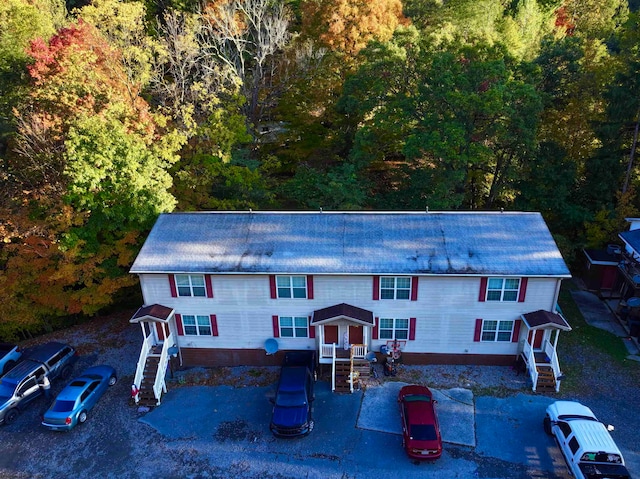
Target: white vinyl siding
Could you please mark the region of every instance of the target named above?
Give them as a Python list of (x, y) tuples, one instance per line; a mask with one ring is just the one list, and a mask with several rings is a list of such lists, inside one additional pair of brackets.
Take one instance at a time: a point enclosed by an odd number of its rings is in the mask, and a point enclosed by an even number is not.
[[(181, 314), (202, 315), (216, 314), (219, 336), (183, 336), (178, 338), (180, 347), (207, 347), (264, 350), (265, 340), (274, 337), (272, 316), (309, 317), (316, 310), (344, 303), (372, 311), (377, 318), (416, 318), (416, 341), (408, 341), (403, 351), (451, 354), (517, 354), (518, 342), (473, 342), (476, 318), (503, 321), (515, 321), (523, 314), (541, 309), (550, 310), (554, 305), (558, 280), (553, 278), (528, 278), (526, 303), (512, 302), (478, 302), (478, 276), (460, 277), (424, 276), (420, 278), (418, 301), (373, 301), (371, 276), (314, 275), (314, 295), (316, 299), (303, 301), (272, 301), (270, 293), (268, 275), (253, 275), (241, 274), (215, 275), (216, 296), (207, 301), (196, 301), (188, 297), (172, 297), (166, 274), (140, 274), (140, 281), (145, 304), (160, 304), (173, 308)], [(316, 338), (287, 338), (279, 337), (278, 342), (280, 350), (316, 348)], [(370, 350), (377, 351), (388, 340), (380, 338), (370, 342)]]

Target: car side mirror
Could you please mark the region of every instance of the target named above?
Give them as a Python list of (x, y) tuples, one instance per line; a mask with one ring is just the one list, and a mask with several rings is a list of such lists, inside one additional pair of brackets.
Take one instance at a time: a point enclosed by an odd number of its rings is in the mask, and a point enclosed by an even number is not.
[(606, 426), (607, 431), (611, 432), (615, 430), (615, 427), (612, 425), (609, 424), (607, 425)]

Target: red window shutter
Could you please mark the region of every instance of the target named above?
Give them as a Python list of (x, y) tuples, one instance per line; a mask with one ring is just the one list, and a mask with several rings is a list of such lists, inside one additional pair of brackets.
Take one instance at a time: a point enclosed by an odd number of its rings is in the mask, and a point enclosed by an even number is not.
[(272, 318), (273, 334), (274, 338), (278, 338), (279, 336), (279, 318), (277, 315), (273, 315)]
[(380, 277), (378, 276), (373, 276), (373, 300), (379, 300), (380, 286)]
[(488, 278), (486, 277), (482, 277), (480, 281), (479, 301), (483, 303), (486, 299), (486, 294)]
[(270, 291), (271, 299), (275, 299), (277, 298), (276, 281), (275, 275), (269, 275), (270, 289)]
[(417, 318), (410, 318), (409, 329), (409, 340), (415, 340), (416, 319)]
[(213, 294), (212, 281), (211, 275), (206, 274), (208, 275), (205, 275), (205, 280), (206, 294), (208, 298), (214, 298)]
[(518, 342), (521, 324), (521, 320), (516, 320), (514, 324), (514, 327), (512, 335), (512, 342)]
[(480, 342), (481, 338), (482, 324), (483, 320), (481, 319), (476, 319), (475, 328), (474, 338), (474, 342)]
[(183, 336), (184, 334), (183, 328), (181, 315), (179, 314), (175, 314), (177, 332), (179, 336)]
[(311, 325), (312, 317), (310, 316), (308, 317), (309, 323), (309, 338), (314, 339), (315, 337), (315, 326), (313, 326)]
[(210, 316), (211, 326), (211, 332), (212, 336), (219, 336), (218, 331), (217, 318), (215, 314), (211, 314)]
[(418, 289), (419, 277), (415, 276), (411, 278), (411, 301), (417, 301), (418, 297)]
[(524, 277), (526, 278), (521, 278), (520, 285), (520, 289), (518, 298), (518, 302), (524, 302), (526, 297), (526, 291), (528, 282), (528, 278)]
[(173, 274), (169, 274), (168, 276), (171, 294), (172, 297), (177, 297), (177, 290), (175, 281), (175, 277)]
[(307, 298), (310, 299), (314, 299), (314, 289), (313, 276), (311, 275), (307, 275)]
[(377, 318), (374, 318), (374, 325), (372, 331), (372, 339), (378, 339), (378, 328), (379, 318), (375, 317)]

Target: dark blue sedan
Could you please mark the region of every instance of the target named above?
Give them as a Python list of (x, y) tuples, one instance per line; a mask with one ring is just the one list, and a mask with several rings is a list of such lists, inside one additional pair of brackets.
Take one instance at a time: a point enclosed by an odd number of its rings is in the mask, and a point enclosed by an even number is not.
[(107, 364), (89, 368), (80, 376), (71, 381), (59, 394), (52, 405), (45, 414), (42, 425), (53, 430), (69, 430), (79, 423), (85, 423), (88, 413), (93, 407), (109, 386), (113, 386), (117, 381), (116, 370)]

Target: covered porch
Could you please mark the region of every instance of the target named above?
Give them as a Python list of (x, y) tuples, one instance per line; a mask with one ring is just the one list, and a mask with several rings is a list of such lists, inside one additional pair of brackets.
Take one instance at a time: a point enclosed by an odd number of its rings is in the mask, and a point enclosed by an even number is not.
[(373, 312), (345, 303), (335, 305), (314, 311), (310, 325), (316, 328), (316, 334), (318, 349), (318, 363), (331, 365), (332, 391), (353, 391), (359, 377), (369, 374), (369, 362), (366, 358), (370, 350), (371, 334), (374, 324)]
[(540, 392), (559, 392), (562, 376), (557, 353), (557, 347), (560, 331), (570, 331), (571, 327), (560, 313), (541, 310), (520, 315), (526, 330), (526, 337), (521, 354), (532, 382), (532, 390)]
[(177, 354), (178, 350), (172, 329), (171, 322), (174, 317), (175, 311), (171, 308), (156, 304), (139, 308), (129, 322), (140, 324), (144, 338), (132, 386), (132, 396), (137, 404), (155, 406), (160, 404), (162, 393), (167, 393), (165, 375), (170, 357)]

